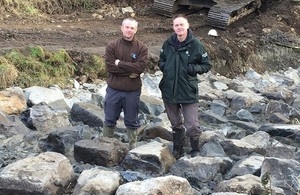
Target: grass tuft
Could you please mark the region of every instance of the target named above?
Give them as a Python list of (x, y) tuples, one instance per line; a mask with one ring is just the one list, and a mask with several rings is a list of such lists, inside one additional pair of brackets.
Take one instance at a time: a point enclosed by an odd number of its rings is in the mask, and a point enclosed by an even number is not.
[(0, 89), (6, 88), (13, 85), (18, 76), (18, 70), (6, 59), (2, 56), (0, 56)]
[(24, 88), (37, 85), (47, 87), (51, 85), (57, 85), (63, 88), (69, 87), (70, 83), (69, 84), (70, 79), (77, 77), (76, 73), (80, 75), (85, 74), (89, 81), (95, 82), (96, 80), (107, 76), (104, 60), (102, 57), (95, 55), (88, 55), (84, 56), (84, 60), (79, 64), (74, 61), (67, 51), (62, 49), (55, 51), (46, 50), (40, 46), (31, 45), (23, 49), (14, 49), (7, 52), (4, 56), (0, 56), (0, 81), (1, 83), (0, 88), (3, 89), (15, 85)]

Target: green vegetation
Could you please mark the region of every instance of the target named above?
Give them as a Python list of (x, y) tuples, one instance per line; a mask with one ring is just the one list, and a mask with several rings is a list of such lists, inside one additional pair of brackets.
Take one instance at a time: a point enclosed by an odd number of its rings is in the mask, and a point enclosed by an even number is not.
[(6, 11), (12, 13), (16, 15), (20, 15), (33, 16), (39, 15), (39, 11), (36, 7), (35, 9), (34, 2), (36, 1), (32, 1), (14, 0), (3, 0), (5, 1), (1, 1), (0, 5), (5, 8)]
[(268, 186), (268, 184), (271, 185), (269, 173), (267, 171), (261, 178), (261, 182), (264, 189), (264, 190), (262, 194), (263, 195), (268, 195), (272, 192), (270, 192), (271, 190), (271, 186)]
[(11, 86), (16, 78), (17, 78), (18, 74), (18, 73), (17, 69), (13, 66), (12, 66), (8, 60), (1, 56), (0, 57), (0, 88), (2, 88), (4, 86)]
[[(82, 67), (83, 74), (87, 75), (90, 80), (94, 81), (100, 77), (106, 77), (107, 75), (103, 59), (100, 57), (92, 54), (91, 59), (87, 60), (89, 61), (84, 63), (86, 64)], [(96, 70), (98, 71), (95, 71)]]
[(90, 0), (75, 0), (74, 3), (75, 6), (78, 7), (82, 7), (86, 10), (90, 10), (91, 9), (95, 6), (94, 3), (96, 1)]
[[(12, 86), (28, 87), (35, 85), (41, 86), (58, 85), (63, 88), (68, 87), (70, 79), (78, 78), (83, 75), (87, 76), (88, 82), (93, 82), (102, 77), (106, 77), (105, 67), (103, 59), (99, 56), (86, 54), (77, 54), (73, 57), (71, 52), (62, 49), (57, 51), (48, 51), (40, 46), (29, 46), (24, 49), (15, 49), (8, 51), (0, 56), (0, 90)], [(53, 0), (4, 0), (0, 2), (0, 14), (12, 17), (14, 16), (22, 18), (35, 18), (38, 20), (41, 18), (48, 18), (49, 14), (68, 14), (77, 11), (86, 11), (95, 10), (102, 6), (103, 6), (103, 1), (95, 0), (65, 0), (61, 1)]]
[(67, 87), (70, 79), (76, 77), (75, 73), (85, 74), (91, 82), (98, 78), (106, 76), (105, 66), (102, 58), (94, 55), (86, 57), (88, 60), (83, 61), (79, 68), (79, 66), (70, 56), (67, 51), (63, 50), (53, 51), (48, 51), (39, 46), (30, 46), (23, 50), (12, 50), (0, 57), (0, 89), (4, 89), (13, 85), (23, 87), (21, 88), (37, 85), (46, 87), (50, 85), (57, 85), (63, 88)]
[(27, 1), (21, 0), (2, 0), (4, 1), (0, 1), (0, 12), (7, 12), (13, 14), (17, 16), (40, 16), (44, 14), (44, 13), (49, 14), (60, 14), (69, 13), (76, 10), (90, 10), (99, 8), (101, 5), (101, 1), (97, 0), (66, 0), (62, 1), (48, 0), (25, 0)]
[[(70, 83), (69, 80), (85, 75), (89, 82), (93, 82), (100, 78), (106, 77), (105, 65), (102, 57), (96, 55), (77, 53), (74, 57), (74, 53), (62, 49), (57, 51), (48, 51), (40, 46), (29, 46), (24, 49), (14, 49), (0, 55), (0, 90), (13, 86), (18, 86), (23, 88), (35, 85), (48, 87), (50, 85), (58, 85), (62, 88), (68, 87)], [(65, 0), (61, 1), (53, 0), (4, 0), (0, 2), (0, 14), (8, 17), (31, 18), (34, 22), (34, 18), (38, 21), (42, 18), (46, 19), (52, 14), (67, 14), (79, 11), (81, 12), (86, 11), (95, 10), (103, 6), (104, 1), (94, 0)]]

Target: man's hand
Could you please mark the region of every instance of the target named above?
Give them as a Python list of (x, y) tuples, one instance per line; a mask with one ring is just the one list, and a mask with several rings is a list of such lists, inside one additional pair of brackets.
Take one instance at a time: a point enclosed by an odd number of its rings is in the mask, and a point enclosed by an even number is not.
[(115, 61), (115, 65), (118, 66), (118, 63), (121, 61), (118, 59), (116, 60)]
[(196, 65), (192, 64), (188, 64), (188, 72), (187, 70), (188, 75), (192, 76), (196, 76), (197, 74), (196, 70), (195, 72), (195, 67), (194, 66)]
[(128, 76), (133, 79), (133, 78), (137, 78), (139, 75), (140, 74), (132, 73)]

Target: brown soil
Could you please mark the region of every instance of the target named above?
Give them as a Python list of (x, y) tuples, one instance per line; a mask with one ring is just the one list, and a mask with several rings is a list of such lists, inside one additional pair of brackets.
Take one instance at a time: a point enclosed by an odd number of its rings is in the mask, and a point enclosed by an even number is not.
[[(225, 30), (218, 30), (219, 37), (212, 37), (207, 35), (208, 31), (213, 27), (205, 26), (205, 19), (208, 10), (202, 9), (188, 16), (191, 28), (196, 36), (200, 38), (207, 48), (212, 59), (216, 61), (219, 59), (226, 61), (223, 66), (215, 65), (214, 70), (227, 76), (243, 72), (245, 69), (237, 66), (245, 66), (249, 61), (248, 56), (254, 52), (258, 52), (259, 48), (273, 40), (270, 33), (266, 36), (266, 32), (281, 32), (287, 36), (289, 40), (284, 39), (276, 34), (275, 41), (284, 44), (299, 44), (300, 22), (300, 3), (294, 0), (264, 0), (259, 10), (231, 25)], [(124, 17), (107, 17), (100, 19), (92, 16), (94, 12), (82, 12), (74, 11), (68, 14), (49, 15), (39, 18), (34, 18), (18, 17), (3, 15), (0, 21), (0, 44), (2, 50), (27, 46), (32, 44), (43, 46), (50, 49), (65, 49), (76, 52), (78, 54), (103, 54), (105, 45), (110, 41), (120, 36), (120, 24)], [(159, 48), (163, 42), (172, 32), (172, 19), (166, 17), (154, 14), (151, 8), (153, 1), (149, 0), (136, 1), (131, 1), (131, 4), (136, 13), (135, 17), (139, 22), (139, 30), (137, 34), (138, 38), (153, 48)], [(251, 65), (259, 71), (263, 71), (267, 68), (254, 63)], [(233, 63), (236, 58), (241, 58), (240, 64)], [(79, 62), (81, 57), (77, 56)], [(155, 57), (152, 62), (155, 64)], [(125, 2), (122, 6), (126, 6)], [(108, 3), (112, 1), (107, 0)]]

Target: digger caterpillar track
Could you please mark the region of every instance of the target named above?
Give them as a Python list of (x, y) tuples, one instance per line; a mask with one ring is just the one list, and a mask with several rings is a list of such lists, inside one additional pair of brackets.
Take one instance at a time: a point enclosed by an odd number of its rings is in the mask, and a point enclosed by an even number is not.
[(170, 17), (180, 9), (188, 6), (195, 5), (210, 9), (208, 13), (206, 21), (206, 25), (217, 27), (222, 29), (226, 29), (226, 27), (243, 17), (251, 13), (260, 7), (261, 3), (261, 0), (197, 0), (199, 1), (193, 0), (154, 0), (153, 9), (155, 13), (169, 17)]
[(226, 1), (219, 3), (212, 7), (210, 9), (206, 19), (206, 23), (207, 25), (217, 27), (222, 29), (226, 29), (226, 27), (240, 19), (245, 16), (248, 15), (256, 10), (256, 9), (260, 7), (261, 3), (261, 1), (255, 0), (246, 0), (242, 1), (238, 1), (237, 3), (232, 2), (228, 3), (226, 3)]
[(175, 1), (177, 0), (154, 0), (153, 9), (155, 13), (169, 17), (172, 17), (173, 13), (175, 13), (177, 10), (177, 6), (175, 5)]

